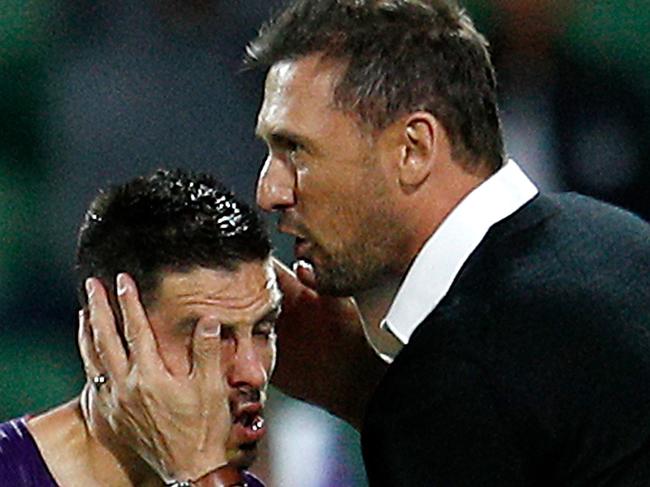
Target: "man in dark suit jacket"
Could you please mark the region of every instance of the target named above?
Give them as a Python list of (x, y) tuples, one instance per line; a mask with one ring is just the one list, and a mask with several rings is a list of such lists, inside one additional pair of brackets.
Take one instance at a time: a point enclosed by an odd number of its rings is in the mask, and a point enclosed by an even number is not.
[[(279, 229), (295, 237), (296, 275), (278, 265), (277, 270), (285, 296), (279, 330), (282, 351), (275, 382), (290, 393), (324, 407), (361, 428), (365, 463), (371, 485), (501, 485), (646, 485), (650, 471), (650, 233), (647, 223), (625, 212), (579, 196), (544, 197), (514, 162), (505, 158), (496, 102), (496, 84), (486, 42), (461, 8), (442, 0), (297, 0), (266, 27), (248, 49), (250, 63), (269, 67), (256, 131), (270, 151), (258, 180), (257, 201), (264, 210), (280, 212)], [(134, 409), (139, 394), (114, 381), (111, 388), (126, 391), (113, 407), (115, 424), (122, 424), (120, 409)], [(164, 431), (166, 444), (174, 445), (174, 431)]]
[(495, 225), (465, 264), (446, 296), (418, 327), (407, 345), (389, 368), (368, 409), (363, 430), (363, 444), (371, 485), (435, 485), (540, 485), (609, 485), (642, 486), (650, 482), (650, 314), (648, 310), (650, 255), (648, 226), (619, 210), (576, 195), (561, 197), (539, 196), (513, 216)]

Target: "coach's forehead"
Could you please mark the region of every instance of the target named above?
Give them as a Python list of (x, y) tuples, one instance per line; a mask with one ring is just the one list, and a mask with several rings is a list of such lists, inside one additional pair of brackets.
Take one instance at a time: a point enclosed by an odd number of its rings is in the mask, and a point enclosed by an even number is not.
[(341, 75), (341, 63), (323, 59), (320, 55), (314, 54), (295, 59), (279, 61), (270, 68), (266, 78), (264, 100), (258, 116), (257, 134), (263, 138), (267, 135), (279, 131), (299, 132), (304, 130), (308, 132), (318, 127), (311, 127), (319, 121), (314, 119), (313, 114), (332, 110), (333, 89)]

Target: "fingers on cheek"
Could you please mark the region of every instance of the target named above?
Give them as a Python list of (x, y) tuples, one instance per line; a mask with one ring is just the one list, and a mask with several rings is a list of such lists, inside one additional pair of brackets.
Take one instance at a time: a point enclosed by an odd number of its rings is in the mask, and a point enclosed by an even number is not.
[(168, 396), (173, 400), (174, 391), (170, 391), (167, 382), (156, 376), (147, 376), (141, 373), (141, 370), (136, 367), (128, 375), (123, 387), (116, 391), (116, 399), (121, 409), (128, 410), (135, 410), (142, 407), (146, 410), (155, 408), (157, 404), (167, 400)]

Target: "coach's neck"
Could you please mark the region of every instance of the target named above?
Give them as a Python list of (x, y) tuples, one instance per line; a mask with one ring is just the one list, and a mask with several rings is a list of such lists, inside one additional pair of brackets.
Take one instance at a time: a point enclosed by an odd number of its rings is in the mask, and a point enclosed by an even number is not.
[(367, 327), (376, 331), (387, 313), (403, 280), (414, 260), (426, 242), (464, 198), (490, 176), (490, 172), (481, 165), (476, 169), (468, 171), (469, 163), (454, 159), (450, 140), (444, 127), (429, 112), (415, 112), (398, 119), (376, 136), (375, 142), (378, 148), (380, 169), (386, 175), (387, 193), (393, 214), (399, 216), (400, 231), (402, 235), (401, 244), (386, 252), (394, 252), (386, 260), (394, 263), (384, 277), (378, 280), (376, 286), (356, 293), (355, 298)]

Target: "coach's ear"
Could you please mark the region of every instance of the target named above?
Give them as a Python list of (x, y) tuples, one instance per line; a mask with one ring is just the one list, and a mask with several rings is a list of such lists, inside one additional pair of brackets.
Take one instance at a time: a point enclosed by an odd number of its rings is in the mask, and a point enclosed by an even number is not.
[(435, 163), (437, 154), (439, 134), (441, 127), (436, 118), (429, 113), (420, 111), (413, 113), (402, 119), (402, 133), (401, 140), (403, 145), (398, 168), (398, 176), (400, 184), (406, 187), (417, 188), (428, 179)]

